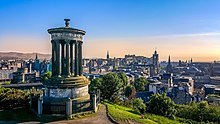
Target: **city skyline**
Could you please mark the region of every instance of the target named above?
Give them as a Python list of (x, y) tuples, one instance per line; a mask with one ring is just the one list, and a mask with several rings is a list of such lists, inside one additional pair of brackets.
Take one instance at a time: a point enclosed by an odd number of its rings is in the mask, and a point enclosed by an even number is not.
[(220, 17), (218, 17), (220, 1), (215, 0), (208, 2), (204, 0), (196, 1), (188, 0), (176, 1), (172, 0), (166, 1), (144, 1), (140, 0), (136, 1), (114, 1), (116, 0), (102, 1), (97, 0), (92, 2), (87, 0), (79, 1), (72, 1), (66, 0), (65, 2), (57, 0), (52, 2), (51, 0), (45, 1), (29, 1), (25, 0), (21, 1), (10, 1), (2, 0), (0, 3), (0, 14), (2, 18), (0, 25), (0, 51), (36, 52), (43, 53), (51, 53), (50, 37), (47, 33), (47, 29), (62, 25), (64, 26), (63, 22), (63, 18), (71, 18), (70, 26), (76, 28), (84, 29), (87, 33), (84, 41), (83, 55), (86, 57), (93, 58), (106, 57), (107, 49), (110, 53), (110, 57), (122, 57), (126, 54), (133, 54), (151, 57), (156, 47), (161, 60), (167, 60), (169, 55), (171, 55), (171, 60), (175, 61), (182, 60), (189, 60), (193, 57), (193, 61), (209, 61), (220, 60), (220, 44), (217, 43), (220, 41)]

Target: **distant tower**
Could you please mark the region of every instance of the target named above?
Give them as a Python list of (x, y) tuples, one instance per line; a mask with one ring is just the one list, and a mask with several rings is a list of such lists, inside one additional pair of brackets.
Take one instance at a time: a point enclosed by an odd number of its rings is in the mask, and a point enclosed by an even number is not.
[(160, 73), (159, 72), (159, 56), (156, 50), (155, 51), (152, 57), (152, 62), (155, 73), (156, 74)]
[(168, 73), (172, 73), (172, 66), (170, 56), (169, 54), (168, 63), (166, 69), (167, 74)]
[(109, 51), (107, 51), (107, 54), (106, 59), (109, 60), (110, 56), (109, 55)]
[(191, 57), (190, 63), (192, 64), (193, 61)]
[(183, 61), (179, 60), (179, 66), (182, 66), (182, 62)]
[(38, 60), (38, 56), (36, 52), (36, 55), (35, 60)]
[(38, 71), (40, 71), (40, 65), (41, 67), (40, 63), (40, 60), (38, 59), (38, 55), (36, 54), (34, 63), (33, 68), (33, 70)]

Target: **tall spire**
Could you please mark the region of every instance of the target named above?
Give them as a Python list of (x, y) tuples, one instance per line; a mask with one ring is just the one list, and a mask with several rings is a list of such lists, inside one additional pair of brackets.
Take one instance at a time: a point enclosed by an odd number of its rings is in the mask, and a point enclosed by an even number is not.
[(154, 54), (157, 54), (157, 48), (155, 48), (155, 50)]
[(109, 51), (107, 51), (107, 57), (105, 58), (109, 59)]
[(168, 63), (169, 65), (171, 61), (170, 59), (170, 56), (169, 54)]
[(168, 63), (166, 69), (167, 74), (168, 73), (172, 73), (172, 66), (170, 56), (169, 54)]
[(37, 52), (36, 55), (35, 60), (39, 59), (38, 58)]

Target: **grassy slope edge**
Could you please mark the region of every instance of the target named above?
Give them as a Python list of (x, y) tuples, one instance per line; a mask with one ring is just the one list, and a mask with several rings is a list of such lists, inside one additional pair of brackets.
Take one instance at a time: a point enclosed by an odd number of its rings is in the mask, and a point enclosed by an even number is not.
[(154, 115), (149, 114), (145, 114), (145, 119), (142, 119), (139, 113), (136, 111), (130, 108), (125, 107), (121, 106), (111, 103), (109, 103), (105, 102), (104, 104), (108, 107), (108, 111), (109, 113), (115, 120), (120, 122), (121, 121), (132, 120), (140, 123), (147, 124), (181, 124), (180, 122), (173, 120), (171, 120), (165, 117)]

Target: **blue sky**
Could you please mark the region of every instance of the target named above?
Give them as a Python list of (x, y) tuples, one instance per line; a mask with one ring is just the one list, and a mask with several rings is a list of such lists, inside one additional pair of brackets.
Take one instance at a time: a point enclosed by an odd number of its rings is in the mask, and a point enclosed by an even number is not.
[[(209, 54), (215, 54), (211, 59), (219, 60), (220, 56), (216, 50), (220, 48), (218, 42), (220, 39), (220, 0), (0, 0), (0, 14), (1, 18), (0, 29), (0, 51), (40, 52), (45, 53), (50, 53), (50, 45), (49, 36), (47, 32), (48, 28), (64, 26), (63, 18), (70, 18), (72, 27), (86, 30), (87, 33), (85, 39), (85, 49), (84, 53), (85, 57), (105, 57), (106, 51), (109, 49), (112, 56), (120, 57), (126, 54), (135, 54), (149, 56), (151, 56), (156, 46), (161, 55), (161, 59), (167, 59), (168, 55), (173, 55), (173, 60), (184, 59), (189, 59), (193, 56), (198, 61), (202, 60), (206, 61), (206, 56), (213, 56)], [(205, 49), (204, 54), (200, 52), (192, 52), (195, 50)], [(97, 47), (101, 48), (96, 52), (91, 52)], [(206, 50), (206, 45), (210, 45), (211, 48)], [(28, 44), (28, 48), (21, 46), (24, 44)], [(120, 47), (117, 48), (118, 43)], [(168, 45), (172, 46), (170, 49)], [(196, 43), (190, 43), (196, 41)]]

